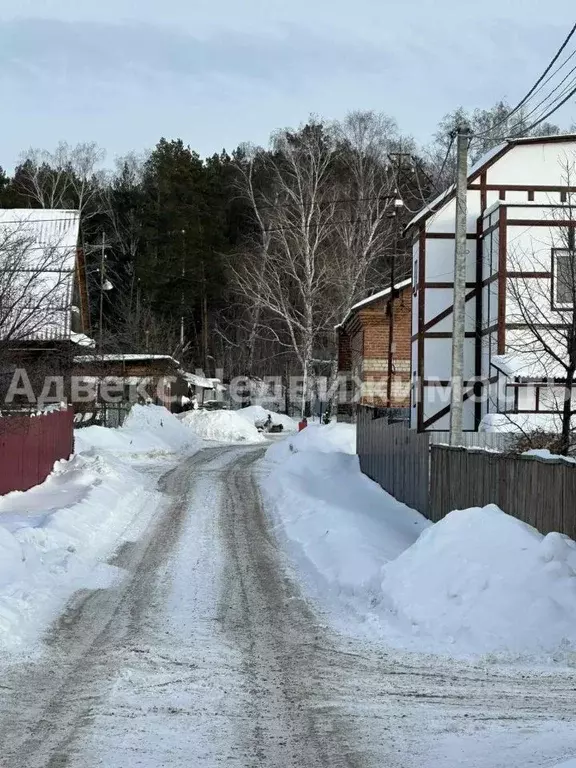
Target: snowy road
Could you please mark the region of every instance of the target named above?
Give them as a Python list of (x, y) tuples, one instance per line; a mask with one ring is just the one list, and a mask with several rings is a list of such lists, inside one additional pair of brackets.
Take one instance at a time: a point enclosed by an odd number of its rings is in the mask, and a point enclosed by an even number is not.
[(220, 447), (203, 450), (163, 477), (160, 484), (171, 499), (142, 538), (121, 548), (112, 561), (125, 575), (114, 588), (79, 593), (49, 635), (47, 652), (41, 659), (0, 669), (0, 764), (12, 768), (179, 767), (284, 768), (364, 768), (545, 766), (576, 752), (574, 674), (535, 674), (397, 654), (379, 646), (335, 635), (302, 598), (292, 572), (275, 543), (259, 498), (252, 465), (264, 451), (259, 447)]

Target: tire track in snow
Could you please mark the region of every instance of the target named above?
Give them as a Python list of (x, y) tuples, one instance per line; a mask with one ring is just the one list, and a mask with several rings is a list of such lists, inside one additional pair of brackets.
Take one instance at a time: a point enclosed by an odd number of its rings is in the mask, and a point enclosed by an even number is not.
[(236, 462), (227, 477), (225, 505), (222, 510), (221, 525), (228, 552), (228, 563), (220, 608), (221, 621), (225, 630), (243, 652), (245, 673), (250, 683), (250, 722), (241, 735), (254, 762), (250, 765), (283, 768), (358, 768), (367, 765), (356, 752), (346, 719), (331, 705), (322, 684), (322, 677), (328, 665), (326, 651), (331, 645), (326, 633), (301, 595), (297, 586), (286, 573), (276, 542), (272, 537), (251, 468), (258, 455), (247, 455)]
[[(49, 650), (43, 662), (7, 668), (0, 684), (0, 759), (11, 768), (124, 768), (129, 765), (151, 768), (412, 768), (464, 765), (474, 768), (540, 767), (569, 752), (576, 700), (574, 671), (544, 671), (539, 673), (397, 652), (389, 648), (340, 636), (323, 625), (320, 615), (302, 598), (297, 582), (274, 537), (252, 477), (253, 462), (261, 453), (258, 447), (211, 449), (183, 462), (162, 481), (173, 500), (137, 543), (119, 549), (112, 561), (128, 570), (125, 580), (114, 589), (80, 593), (49, 634)], [(546, 750), (538, 747), (540, 730), (550, 738)]]
[(189, 458), (161, 477), (158, 487), (173, 499), (150, 526), (143, 537), (113, 556), (111, 562), (127, 571), (127, 577), (113, 589), (82, 590), (71, 600), (67, 609), (45, 636), (50, 655), (37, 664), (19, 664), (9, 669), (3, 678), (3, 694), (0, 705), (0, 740), (3, 758), (11, 768), (64, 768), (69, 762), (68, 753), (79, 729), (87, 727), (92, 709), (110, 684), (120, 662), (119, 650), (136, 628), (142, 614), (149, 602), (157, 571), (169, 557), (181, 533), (188, 507), (188, 499), (202, 468), (229, 452), (228, 448), (209, 448)]

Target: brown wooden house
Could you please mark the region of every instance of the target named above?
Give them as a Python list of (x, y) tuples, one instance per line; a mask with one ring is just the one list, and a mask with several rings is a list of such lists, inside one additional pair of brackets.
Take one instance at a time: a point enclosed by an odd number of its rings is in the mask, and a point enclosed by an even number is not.
[[(181, 408), (182, 398), (189, 396), (190, 388), (178, 361), (169, 355), (147, 354), (92, 354), (74, 356), (73, 374), (78, 382), (85, 382), (94, 386), (94, 402), (105, 402), (107, 398), (105, 391), (106, 386), (118, 402), (151, 402), (164, 405), (177, 413)], [(72, 396), (73, 404), (76, 410), (81, 410), (81, 403)]]

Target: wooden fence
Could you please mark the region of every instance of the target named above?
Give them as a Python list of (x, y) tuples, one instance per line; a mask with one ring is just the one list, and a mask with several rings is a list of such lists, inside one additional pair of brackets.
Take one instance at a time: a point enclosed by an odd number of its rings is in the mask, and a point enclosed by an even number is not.
[(495, 503), (506, 512), (529, 524), (545, 534), (556, 530), (576, 540), (576, 464), (568, 463), (561, 459), (548, 461), (534, 456), (509, 455), (442, 446), (431, 446), (429, 518), (436, 522), (452, 510)]
[(429, 487), (429, 436), (425, 433), (418, 433), (409, 429), (403, 424), (389, 424), (387, 417), (375, 418), (373, 409), (360, 407), (357, 416), (357, 451), (362, 472), (378, 483), (396, 498), (426, 515), (428, 511)]
[(73, 410), (69, 409), (36, 416), (25, 415), (21, 416), (7, 416), (0, 418), (0, 495), (16, 490), (24, 491), (44, 481), (52, 469), (55, 461), (69, 458), (73, 451)]
[(559, 459), (547, 461), (535, 456), (513, 455), (474, 448), (454, 447), (432, 444), (429, 433), (416, 433), (404, 424), (389, 424), (387, 417), (375, 418), (379, 413), (372, 408), (360, 407), (357, 413), (357, 450), (362, 471), (400, 501), (419, 511), (435, 523), (451, 511), (494, 503), (507, 513), (546, 533), (557, 531), (576, 539), (576, 464)]

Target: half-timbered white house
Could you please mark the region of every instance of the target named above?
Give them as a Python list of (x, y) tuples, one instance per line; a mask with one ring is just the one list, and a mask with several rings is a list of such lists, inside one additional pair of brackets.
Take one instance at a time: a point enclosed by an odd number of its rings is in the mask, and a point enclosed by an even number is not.
[[(572, 317), (574, 285), (564, 279), (574, 263), (574, 239), (576, 191), (576, 135), (511, 139), (484, 157), (468, 174), (466, 313), (464, 357), (465, 396), (464, 409), (464, 430), (477, 430), (489, 413), (544, 414), (558, 408), (549, 386), (545, 397), (537, 384), (544, 378), (562, 380), (563, 334)], [(408, 226), (413, 234), (412, 369), (412, 426), (421, 430), (443, 431), (449, 429), (455, 220), (455, 190), (451, 187), (417, 215)]]

